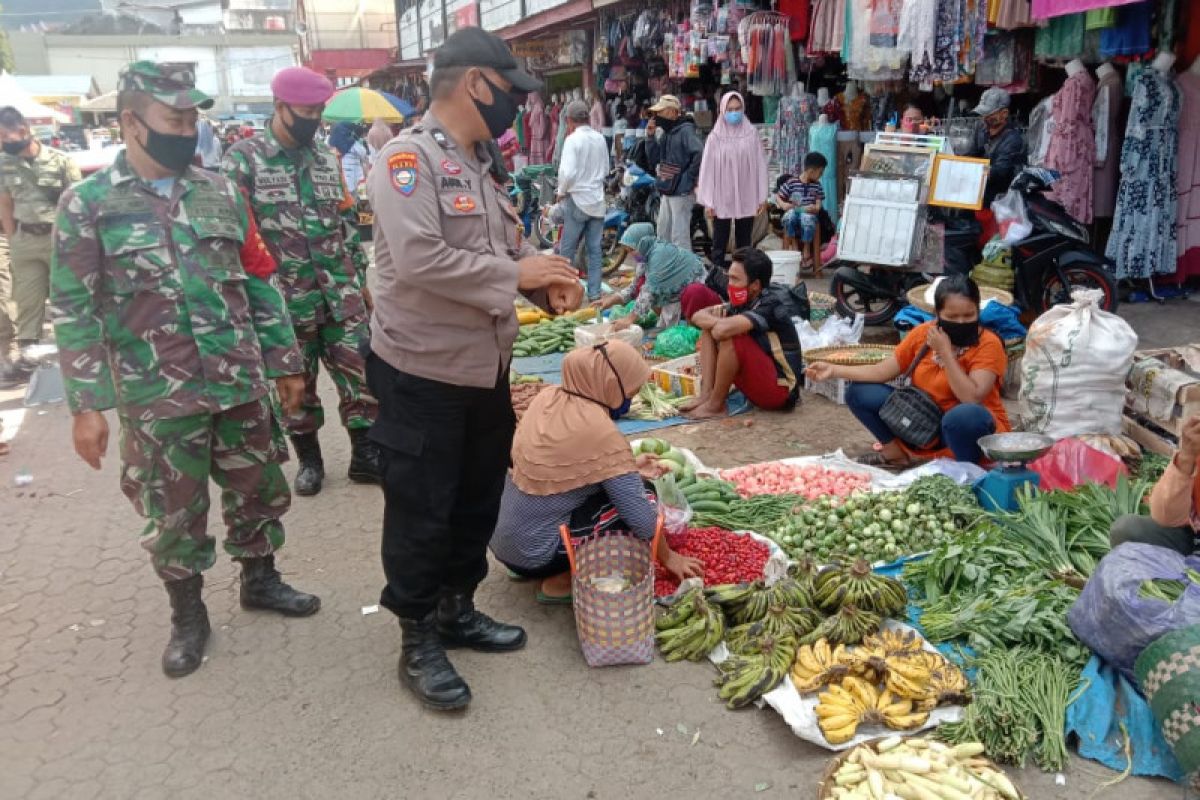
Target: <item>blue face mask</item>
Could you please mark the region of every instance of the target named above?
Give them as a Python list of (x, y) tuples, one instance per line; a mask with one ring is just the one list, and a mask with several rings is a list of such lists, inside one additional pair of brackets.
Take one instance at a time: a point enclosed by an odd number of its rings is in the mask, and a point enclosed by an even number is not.
[(631, 399), (626, 398), (622, 404), (617, 409), (610, 409), (609, 413), (611, 418), (616, 421), (628, 413), (631, 407)]
[(724, 116), (727, 123), (731, 125), (738, 125), (743, 121), (744, 115), (742, 111), (727, 111)]

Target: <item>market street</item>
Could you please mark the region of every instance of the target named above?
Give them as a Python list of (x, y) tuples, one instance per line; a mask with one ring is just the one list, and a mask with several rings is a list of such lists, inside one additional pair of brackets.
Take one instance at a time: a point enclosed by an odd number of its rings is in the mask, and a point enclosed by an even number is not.
[[(0, 798), (368, 798), (590, 798), (809, 797), (830, 753), (797, 740), (773, 711), (729, 712), (717, 699), (708, 665), (655, 663), (641, 668), (588, 669), (581, 656), (570, 610), (534, 604), (534, 585), (511, 583), (495, 565), (480, 592), (480, 606), (529, 629), (530, 645), (514, 655), (488, 655), (459, 650), (453, 657), (476, 695), (464, 718), (422, 711), (395, 678), (400, 632), (388, 612), (363, 614), (380, 597), (379, 535), (382, 499), (376, 487), (351, 485), (344, 476), (348, 446), (344, 431), (330, 424), (322, 432), (330, 476), (319, 498), (294, 498), (280, 563), (286, 579), (322, 595), (323, 608), (315, 618), (290, 620), (239, 609), (233, 565), (222, 554), (205, 590), (214, 629), (206, 664), (191, 677), (173, 681), (162, 676), (158, 658), (168, 630), (167, 598), (136, 541), (142, 523), (119, 492), (115, 434), (102, 471), (94, 474), (71, 452), (69, 415), (64, 404), (21, 412), (19, 394), (0, 394), (6, 429), (20, 423), (11, 453), (0, 466)], [(794, 415), (756, 413), (735, 420), (666, 429), (663, 438), (694, 450), (709, 465), (724, 466), (867, 445), (870, 439), (845, 409), (808, 397)], [(1131, 779), (1093, 793), (1117, 774), (1074, 756), (1064, 785), (1034, 768), (1013, 774), (1030, 798), (1176, 798), (1182, 790), (1163, 781)], [(1148, 347), (1196, 340), (1196, 298), (1164, 306), (1123, 306)], [(27, 469), (33, 483), (18, 489), (13, 477)], [(213, 509), (209, 530), (220, 530), (219, 509)], [(332, 403), (333, 389), (323, 376), (323, 396)]]

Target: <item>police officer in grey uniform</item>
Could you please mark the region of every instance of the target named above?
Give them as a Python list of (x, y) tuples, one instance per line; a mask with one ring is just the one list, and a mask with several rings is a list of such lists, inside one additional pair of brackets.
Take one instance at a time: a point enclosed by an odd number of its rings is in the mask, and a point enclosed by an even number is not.
[(497, 622), (474, 608), (473, 595), (487, 572), (486, 546), (496, 523), (515, 423), (508, 386), (508, 369), (517, 328), (513, 301), (521, 292), (545, 308), (561, 312), (579, 307), (583, 290), (567, 259), (537, 253), (523, 238), (509, 198), (490, 173), (491, 159), (486, 143), (510, 128), (521, 99), (540, 84), (520, 69), (504, 41), (476, 27), (454, 33), (436, 53), (430, 84), (432, 103), (420, 124), (394, 138), (380, 153), (367, 183), (375, 218), (376, 296), (367, 369), (368, 383), (380, 406), (370, 437), (383, 451), (385, 504), (382, 555), (386, 581), (380, 603), (398, 616), (402, 630), (401, 678), (431, 709), (462, 709), (471, 699), (470, 690), (446, 657), (446, 646), (497, 652), (520, 649), (527, 638), (522, 628)]

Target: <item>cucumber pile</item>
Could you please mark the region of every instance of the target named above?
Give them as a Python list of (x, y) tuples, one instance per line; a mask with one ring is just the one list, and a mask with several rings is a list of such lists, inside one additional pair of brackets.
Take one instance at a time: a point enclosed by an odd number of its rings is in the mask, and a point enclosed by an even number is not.
[(570, 316), (564, 316), (549, 320), (543, 320), (539, 323), (522, 325), (519, 330), (513, 351), (515, 357), (541, 356), (550, 354), (570, 351), (575, 346), (574, 331), (581, 323)]
[(640, 441), (634, 449), (635, 454), (646, 453), (656, 455), (662, 463), (668, 465), (675, 480), (675, 484), (687, 500), (692, 510), (698, 514), (707, 513), (723, 514), (728, 512), (730, 503), (741, 499), (732, 483), (717, 479), (697, 475), (682, 452), (661, 439), (647, 438)]

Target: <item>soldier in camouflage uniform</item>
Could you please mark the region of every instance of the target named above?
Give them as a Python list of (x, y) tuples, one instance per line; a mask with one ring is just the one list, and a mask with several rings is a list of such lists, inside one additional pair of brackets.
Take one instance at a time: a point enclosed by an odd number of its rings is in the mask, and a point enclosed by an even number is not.
[(284, 301), (272, 278), (273, 264), (237, 187), (224, 177), (190, 166), (196, 142), (196, 108), (212, 106), (186, 67), (142, 61), (128, 66), (121, 74), (118, 105), (126, 149), (115, 162), (63, 194), (55, 227), (51, 277), (52, 313), (79, 455), (96, 470), (107, 448), (108, 426), (101, 411), (115, 407), (120, 421), (121, 488), (147, 522), (142, 542), (166, 587), (173, 609), (171, 638), (162, 658), (167, 675), (185, 675), (199, 667), (210, 628), (201, 593), (204, 571), (215, 562), (214, 540), (206, 533), (209, 476), (219, 485), (227, 534), (225, 550), (242, 565), (240, 599), (243, 607), (274, 610), (290, 616), (308, 616), (319, 610), (320, 600), (283, 584), (273, 557), (285, 538), (281, 521), (291, 499), (280, 465), (287, 452), (267, 396), (274, 378), (283, 406), (295, 409), (303, 393), (303, 367)]
[(279, 275), (305, 363), (306, 390), (301, 413), (283, 419), (300, 463), (294, 487), (298, 495), (313, 495), (320, 491), (324, 470), (317, 432), (324, 420), (317, 389), (318, 361), (323, 361), (338, 391), (342, 423), (349, 431), (352, 447), (348, 476), (353, 482), (376, 483), (380, 481), (379, 450), (366, 438), (378, 407), (366, 386), (364, 360), (359, 350), (368, 337), (366, 304), (370, 296), (365, 286), (367, 261), (356, 227), (355, 203), (346, 190), (337, 156), (331, 148), (313, 142), (324, 104), (334, 91), (329, 80), (308, 69), (293, 67), (280, 71), (272, 82), (276, 113), (263, 133), (235, 144), (225, 154), (222, 170), (245, 190), (265, 241), (279, 265)]
[(0, 227), (9, 244), (12, 295), (16, 308), (16, 342), (22, 353), (17, 370), (24, 378), (37, 365), (23, 353), (41, 339), (48, 289), (52, 225), (58, 200), (64, 190), (81, 178), (79, 169), (66, 153), (42, 144), (34, 138), (24, 117), (15, 107), (0, 107)]

